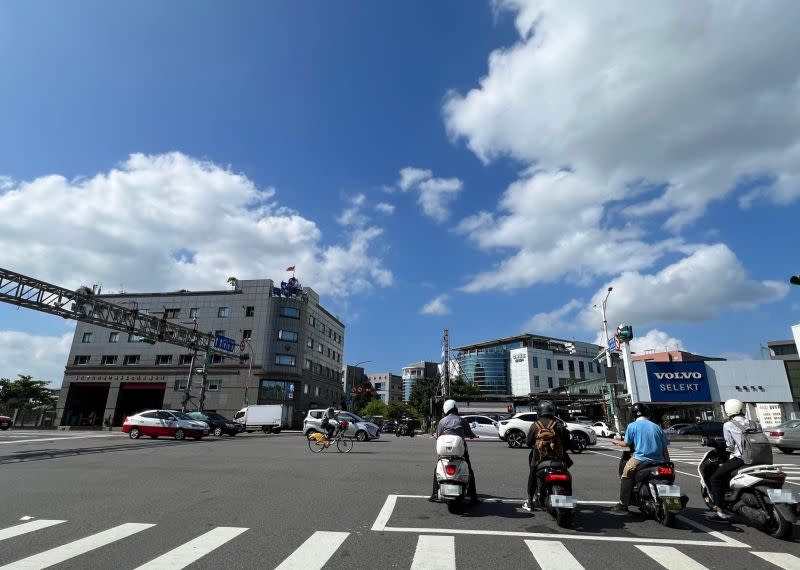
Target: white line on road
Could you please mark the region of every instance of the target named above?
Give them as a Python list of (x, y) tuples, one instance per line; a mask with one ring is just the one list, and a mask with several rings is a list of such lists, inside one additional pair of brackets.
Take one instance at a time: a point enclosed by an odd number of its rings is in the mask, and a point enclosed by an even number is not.
[(787, 553), (765, 552), (752, 552), (752, 553), (768, 562), (777, 566), (785, 570), (800, 570), (800, 559), (793, 555)]
[(320, 570), (350, 534), (346, 532), (337, 532), (317, 531), (312, 535), (274, 570)]
[(0, 567), (0, 570), (29, 570), (46, 568), (86, 553), (155, 526), (154, 524), (134, 523), (125, 523), (118, 526), (43, 552)]
[(110, 434), (105, 434), (101, 435), (70, 436), (64, 437), (56, 437), (37, 439), (31, 439), (15, 441), (4, 441), (0, 442), (0, 445), (5, 444), (25, 444), (35, 442), (47, 442), (77, 439), (97, 438), (120, 437), (118, 434), (114, 435)]
[(538, 540), (526, 540), (525, 542), (533, 555), (541, 570), (584, 570), (584, 568), (574, 557), (561, 542)]
[(454, 536), (435, 536), (421, 535), (418, 539), (414, 556), (410, 570), (452, 570), (455, 566), (455, 549)]
[(397, 499), (400, 495), (388, 495), (386, 500), (373, 525), (371, 529), (373, 531), (382, 531), (388, 522), (395, 507)]
[(145, 564), (140, 566), (135, 570), (156, 570), (167, 568), (174, 570), (182, 569), (248, 530), (248, 528), (236, 527), (217, 527)]
[(683, 553), (672, 547), (646, 546), (637, 545), (636, 547), (652, 559), (668, 570), (708, 570), (706, 566), (702, 565)]
[(9, 527), (4, 529), (0, 529), (0, 540), (4, 540), (24, 534), (59, 524), (66, 522), (65, 520), (52, 520), (42, 519)]

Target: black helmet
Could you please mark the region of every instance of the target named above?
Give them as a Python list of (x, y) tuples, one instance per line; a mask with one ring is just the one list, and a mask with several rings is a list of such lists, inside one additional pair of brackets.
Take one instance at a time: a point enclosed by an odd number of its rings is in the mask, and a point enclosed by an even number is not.
[(649, 407), (644, 404), (639, 402), (640, 403), (635, 403), (632, 407), (632, 414), (636, 417), (645, 416), (643, 417), (649, 417), (650, 413)]
[(556, 407), (552, 401), (544, 400), (539, 402), (537, 407), (539, 416), (544, 416), (548, 415), (550, 416), (554, 416), (556, 412)]

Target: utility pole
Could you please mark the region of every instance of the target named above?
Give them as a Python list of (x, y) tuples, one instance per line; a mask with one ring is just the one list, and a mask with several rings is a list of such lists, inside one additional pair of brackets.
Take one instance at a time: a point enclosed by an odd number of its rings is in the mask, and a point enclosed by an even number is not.
[[(601, 304), (605, 345), (604, 349), (605, 353), (607, 370), (613, 369), (611, 357), (611, 352), (609, 346), (609, 338), (606, 311), (608, 298), (614, 287), (608, 287), (606, 295)], [(609, 392), (610, 413), (613, 417), (616, 431), (621, 432), (621, 421), (616, 409), (616, 383), (610, 383), (607, 385)]]
[(450, 397), (450, 354), (449, 333), (449, 329), (444, 329), (442, 345), (443, 369), (443, 391), (445, 399)]

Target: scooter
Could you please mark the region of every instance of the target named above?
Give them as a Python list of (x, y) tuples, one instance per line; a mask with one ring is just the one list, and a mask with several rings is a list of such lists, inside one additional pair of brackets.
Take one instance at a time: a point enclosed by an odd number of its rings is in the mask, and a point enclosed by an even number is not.
[(572, 482), (571, 475), (565, 463), (559, 460), (544, 460), (537, 465), (536, 475), (538, 480), (537, 500), (556, 521), (560, 527), (566, 527), (570, 525), (572, 520), (572, 514), (576, 505), (572, 493)]
[[(680, 487), (674, 484), (675, 476), (674, 464), (670, 462), (656, 462), (648, 461), (640, 464), (634, 474), (634, 484), (630, 504), (639, 508), (642, 513), (653, 517), (661, 524), (668, 527), (673, 524), (675, 515), (681, 512), (685, 507), (689, 500), (688, 496), (681, 494)], [(624, 450), (619, 465), (619, 475), (621, 476), (625, 465), (632, 455), (632, 450)]]
[[(783, 539), (791, 537), (793, 526), (800, 512), (800, 507), (797, 496), (790, 491), (783, 489), (786, 475), (781, 468), (792, 466), (786, 464), (744, 466), (734, 472), (729, 484), (730, 489), (724, 496), (723, 505), (726, 510), (734, 513), (749, 525), (759, 529), (776, 538)], [(714, 511), (714, 503), (710, 488), (710, 478), (729, 457), (725, 442), (717, 439), (703, 437), (702, 445), (710, 448), (698, 466), (702, 496), (707, 506)]]
[(460, 505), (465, 500), (468, 489), (470, 477), (467, 463), (464, 459), (465, 449), (465, 441), (458, 435), (441, 435), (436, 440), (437, 459), (436, 476), (438, 487), (439, 500), (446, 502), (448, 511), (452, 513), (457, 512)]
[(570, 432), (570, 453), (580, 454), (586, 447), (586, 440), (582, 437), (576, 436)]
[(407, 422), (402, 422), (404, 423), (399, 424), (396, 429), (395, 433), (396, 437), (405, 436), (415, 437), (415, 432)]

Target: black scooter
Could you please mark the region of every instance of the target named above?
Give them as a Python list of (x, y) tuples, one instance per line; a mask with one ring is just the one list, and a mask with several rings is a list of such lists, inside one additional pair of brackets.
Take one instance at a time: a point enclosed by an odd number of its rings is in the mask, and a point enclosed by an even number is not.
[[(660, 462), (648, 461), (640, 464), (634, 475), (634, 484), (630, 504), (639, 508), (642, 513), (653, 517), (661, 524), (668, 527), (673, 524), (675, 515), (681, 512), (685, 507), (689, 500), (688, 496), (681, 494), (680, 487), (674, 485), (675, 475), (674, 463), (670, 462)], [(621, 476), (625, 465), (632, 455), (632, 450), (624, 450), (619, 465), (619, 475)]]
[(404, 422), (399, 424), (395, 432), (396, 437), (407, 436), (414, 437), (415, 433), (408, 422)]
[(586, 439), (583, 437), (576, 436), (570, 432), (570, 453), (580, 454), (587, 446)]
[(537, 465), (536, 475), (538, 480), (537, 501), (556, 521), (560, 527), (568, 527), (572, 521), (572, 516), (575, 506), (575, 501), (572, 495), (572, 478), (565, 462), (558, 460), (544, 460)]

